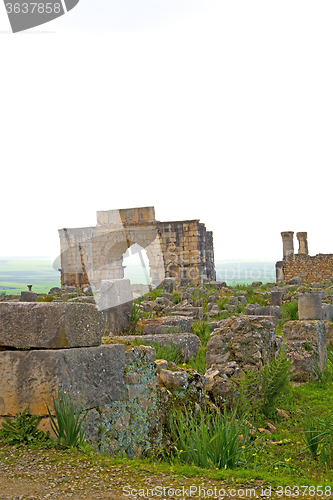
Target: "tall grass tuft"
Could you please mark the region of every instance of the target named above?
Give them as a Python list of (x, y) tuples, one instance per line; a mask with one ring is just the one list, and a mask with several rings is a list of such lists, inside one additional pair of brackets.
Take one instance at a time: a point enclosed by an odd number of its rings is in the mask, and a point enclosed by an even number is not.
[(204, 320), (202, 321), (197, 321), (193, 322), (191, 330), (192, 330), (192, 333), (198, 336), (200, 340), (203, 347), (205, 347), (207, 344), (210, 337), (211, 331), (212, 329), (210, 325), (207, 321), (208, 320)]
[(205, 374), (206, 370), (206, 349), (202, 347), (200, 347), (196, 356), (195, 357), (190, 359), (186, 364), (186, 368), (191, 368), (202, 374)]
[(171, 438), (173, 445), (172, 460), (178, 460), (203, 468), (233, 469), (240, 465), (245, 463), (245, 449), (249, 447), (248, 442), (248, 438), (250, 430), (250, 424), (244, 424), (239, 422), (236, 418), (235, 413), (228, 416), (226, 412), (222, 413), (208, 414), (201, 412), (196, 416), (192, 416), (186, 411), (183, 413), (179, 411), (173, 416), (169, 417), (169, 426)]
[(281, 306), (282, 319), (285, 321), (293, 321), (298, 319), (298, 302), (297, 300), (293, 300), (292, 302), (286, 303)]
[(83, 446), (85, 440), (84, 437), (85, 432), (82, 425), (87, 415), (88, 411), (83, 414), (81, 404), (74, 404), (69, 393), (68, 393), (63, 389), (55, 398), (53, 395), (53, 403), (56, 419), (52, 415), (48, 406), (47, 407), (48, 412), (52, 429), (57, 437), (58, 442), (61, 446), (66, 448), (70, 447), (77, 448)]
[(171, 342), (166, 344), (151, 343), (151, 342), (148, 343), (142, 339), (137, 339), (132, 343), (135, 345), (148, 345), (154, 348), (156, 352), (156, 359), (163, 359), (169, 362), (173, 362), (177, 364), (182, 362), (182, 356), (177, 346), (174, 346)]

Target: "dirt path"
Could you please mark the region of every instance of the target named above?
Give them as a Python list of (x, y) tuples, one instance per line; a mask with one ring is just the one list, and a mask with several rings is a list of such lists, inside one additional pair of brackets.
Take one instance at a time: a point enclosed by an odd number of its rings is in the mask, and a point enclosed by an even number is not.
[[(218, 500), (246, 498), (266, 499), (271, 498), (291, 498), (277, 495), (272, 491), (270, 495), (263, 493), (268, 492), (269, 485), (259, 480), (250, 480), (246, 485), (243, 480), (230, 477), (222, 479), (223, 472), (221, 472), (221, 480), (212, 480), (202, 476), (188, 477), (177, 475), (177, 467), (172, 472), (164, 473), (161, 467), (154, 473), (152, 465), (130, 461), (118, 461), (95, 454), (88, 455), (61, 452), (53, 450), (31, 450), (27, 447), (16, 449), (9, 446), (0, 446), (0, 500), (42, 500), (46, 499), (104, 500), (133, 500), (143, 498), (147, 500), (198, 500), (207, 499)], [(203, 472), (198, 469), (198, 474)]]

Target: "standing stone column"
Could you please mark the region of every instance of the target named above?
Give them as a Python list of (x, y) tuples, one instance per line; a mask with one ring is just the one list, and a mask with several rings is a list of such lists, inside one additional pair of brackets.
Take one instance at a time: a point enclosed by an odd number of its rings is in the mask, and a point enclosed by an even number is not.
[(290, 232), (281, 232), (281, 234), (283, 242), (283, 258), (287, 257), (289, 255), (293, 255), (294, 253), (294, 249), (293, 238), (294, 232), (288, 231)]
[(298, 232), (296, 234), (299, 244), (298, 254), (304, 254), (308, 255), (308, 249), (307, 236), (307, 232)]

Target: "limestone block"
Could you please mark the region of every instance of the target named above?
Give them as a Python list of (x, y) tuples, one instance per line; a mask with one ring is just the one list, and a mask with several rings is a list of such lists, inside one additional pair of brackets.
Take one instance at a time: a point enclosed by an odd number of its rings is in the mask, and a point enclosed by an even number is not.
[(103, 317), (94, 304), (65, 303), (61, 302), (53, 303), (24, 303), (0, 302), (0, 346), (20, 348), (40, 348), (49, 349), (96, 346), (101, 344), (103, 333)]
[(280, 306), (274, 306), (270, 306), (256, 307), (254, 310), (253, 314), (255, 315), (272, 316), (275, 320), (275, 321), (280, 318), (282, 318), (282, 314)]
[(305, 292), (307, 293), (300, 294), (298, 298), (298, 308), (299, 320), (322, 320), (322, 297), (320, 292), (316, 293), (309, 293)]
[(120, 305), (125, 304), (133, 300), (133, 295), (130, 280), (126, 279), (114, 279), (112, 280), (105, 280), (101, 281), (99, 294), (98, 292), (95, 297), (96, 302), (100, 310), (103, 310), (119, 306)]
[(332, 346), (333, 348), (333, 324), (332, 322), (324, 321), (325, 325), (326, 335), (327, 342), (327, 346)]
[(51, 410), (53, 406), (52, 396), (57, 392), (59, 388), (63, 388), (70, 393), (74, 401), (79, 401), (82, 405), (84, 410), (124, 399), (124, 383), (123, 379), (125, 363), (125, 346), (118, 344), (95, 347), (51, 350), (7, 351), (0, 352), (0, 416), (12, 416), (29, 406), (31, 413), (42, 416), (47, 416), (47, 404)]
[(271, 295), (271, 305), (274, 306), (281, 306), (282, 304), (282, 291), (278, 291), (272, 290)]
[(188, 386), (188, 374), (184, 371), (174, 372), (167, 370), (162, 369), (157, 376), (157, 383), (165, 387), (170, 390), (186, 390)]
[(196, 335), (189, 333), (183, 333), (177, 334), (167, 333), (167, 334), (126, 336), (116, 337), (113, 340), (117, 341), (117, 339), (122, 340), (133, 342), (137, 340), (141, 341), (148, 345), (158, 344), (161, 345), (172, 345), (173, 347), (177, 347), (180, 353), (182, 362), (186, 362), (195, 357), (199, 349), (200, 344), (200, 340)]
[(292, 362), (291, 367), (291, 380), (303, 382), (316, 378), (316, 374), (313, 366), (317, 367), (323, 370), (327, 364), (327, 342), (325, 325), (324, 321), (318, 320), (299, 320), (297, 321), (289, 321), (284, 324), (283, 331), (283, 337), (288, 350), (288, 357), (290, 357)]
[(237, 317), (233, 316), (219, 322), (219, 328), (213, 331), (207, 344), (206, 357), (206, 364), (207, 370), (210, 368), (218, 368), (222, 374), (228, 363), (235, 360), (237, 365), (233, 366), (235, 372), (238, 368), (251, 367), (258, 368), (267, 363), (270, 358), (274, 356), (276, 351), (275, 334), (275, 324), (270, 316), (241, 315)]
[(169, 278), (165, 278), (162, 282), (160, 286), (164, 289), (164, 291), (168, 293), (172, 293), (174, 291), (176, 284), (176, 278), (171, 277)]
[(322, 305), (322, 319), (325, 321), (333, 322), (333, 304), (326, 304), (326, 303)]
[(197, 319), (203, 319), (204, 309), (203, 307), (186, 306), (184, 307), (178, 307), (176, 311), (171, 313), (173, 315), (189, 315)]
[(160, 334), (164, 333), (168, 331), (179, 332), (190, 332), (193, 321), (192, 317), (177, 315), (179, 316), (167, 316), (158, 318), (142, 320), (141, 322), (144, 326), (143, 335), (154, 334)]
[(20, 301), (23, 302), (37, 302), (38, 294), (34, 292), (30, 291), (23, 291), (21, 292)]

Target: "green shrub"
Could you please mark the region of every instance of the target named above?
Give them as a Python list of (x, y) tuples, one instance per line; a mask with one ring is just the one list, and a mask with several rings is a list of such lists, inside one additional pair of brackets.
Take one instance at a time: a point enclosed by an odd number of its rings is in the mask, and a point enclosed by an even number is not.
[(178, 292), (174, 292), (172, 295), (172, 302), (175, 304), (177, 304), (181, 302), (181, 297)]
[(232, 404), (237, 415), (240, 416), (247, 414), (254, 414), (258, 409), (260, 404), (259, 395), (259, 389), (262, 375), (262, 371), (258, 371), (254, 372), (250, 371), (245, 372), (243, 370), (240, 377), (235, 380), (232, 376), (230, 380), (233, 388)]
[(39, 302), (44, 302), (48, 303), (53, 301), (54, 300), (54, 296), (50, 295), (49, 295), (42, 297), (43, 296), (38, 297), (37, 300)]
[(303, 439), (305, 442), (306, 446), (305, 450), (309, 450), (314, 458), (319, 458), (330, 467), (332, 467), (333, 461), (333, 415), (331, 412), (322, 419), (308, 414), (304, 419), (303, 424)]
[(82, 426), (89, 410), (82, 414), (82, 404), (74, 404), (69, 393), (68, 393), (64, 389), (54, 397), (53, 395), (53, 403), (56, 419), (52, 415), (48, 406), (47, 407), (48, 412), (52, 429), (56, 435), (59, 445), (66, 448), (69, 447), (77, 448), (83, 446), (84, 442), (84, 436), (85, 432)]
[(49, 433), (45, 433), (37, 429), (37, 426), (41, 419), (41, 417), (36, 415), (29, 415), (29, 408), (27, 407), (20, 413), (16, 413), (15, 419), (10, 419), (6, 416), (0, 431), (0, 441), (11, 445), (30, 444), (38, 444), (50, 442)]
[(233, 399), (233, 405), (238, 415), (249, 414), (260, 411), (267, 416), (271, 416), (275, 411), (275, 404), (277, 399), (288, 391), (290, 384), (290, 369), (291, 361), (287, 360), (285, 347), (282, 347), (278, 352), (262, 369), (255, 372), (250, 371), (242, 372), (241, 376), (237, 379), (231, 378), (231, 383), (234, 390)]
[(150, 296), (152, 301), (154, 301), (156, 298), (161, 296), (163, 292), (164, 291), (160, 288), (155, 288), (149, 292), (149, 296)]
[(261, 410), (265, 415), (270, 416), (275, 410), (275, 402), (280, 396), (288, 390), (290, 382), (290, 373), (291, 361), (287, 359), (287, 348), (283, 345), (278, 352), (264, 367), (262, 371), (261, 384)]

